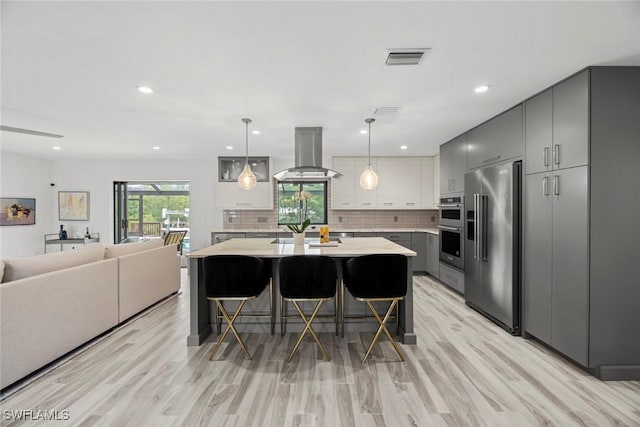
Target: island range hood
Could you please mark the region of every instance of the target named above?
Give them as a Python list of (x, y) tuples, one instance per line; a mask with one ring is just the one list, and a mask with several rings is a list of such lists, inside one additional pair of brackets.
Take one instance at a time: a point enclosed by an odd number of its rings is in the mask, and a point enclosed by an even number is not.
[(276, 180), (281, 181), (322, 180), (333, 178), (339, 179), (343, 175), (333, 170), (322, 167), (322, 127), (295, 127), (295, 166), (291, 168), (283, 170), (273, 175)]

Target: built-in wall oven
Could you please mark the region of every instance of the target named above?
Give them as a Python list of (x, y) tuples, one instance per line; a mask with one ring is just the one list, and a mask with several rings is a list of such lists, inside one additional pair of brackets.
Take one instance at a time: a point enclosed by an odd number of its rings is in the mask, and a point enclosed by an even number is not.
[(440, 224), (438, 227), (440, 230), (440, 251), (439, 260), (457, 268), (463, 271), (464, 267), (464, 210), (463, 197), (446, 197), (440, 199), (439, 210)]

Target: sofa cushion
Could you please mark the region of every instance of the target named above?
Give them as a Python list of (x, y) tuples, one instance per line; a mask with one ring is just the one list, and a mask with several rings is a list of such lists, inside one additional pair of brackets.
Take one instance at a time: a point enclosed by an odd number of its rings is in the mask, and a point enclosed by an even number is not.
[(112, 245), (107, 245), (105, 248), (104, 258), (114, 258), (139, 252), (163, 246), (163, 239), (150, 239), (150, 240), (141, 242), (131, 243)]
[(103, 260), (105, 251), (103, 244), (97, 243), (90, 243), (81, 248), (71, 251), (67, 251), (21, 258), (7, 259), (3, 260), (4, 266), (4, 274), (1, 281), (4, 283), (42, 274)]

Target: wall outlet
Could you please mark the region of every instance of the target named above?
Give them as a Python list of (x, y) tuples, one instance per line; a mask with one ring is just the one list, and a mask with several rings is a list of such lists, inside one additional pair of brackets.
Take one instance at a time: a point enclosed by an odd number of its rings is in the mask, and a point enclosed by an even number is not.
[(398, 222), (398, 216), (394, 216), (393, 219), (394, 222)]
[(435, 216), (431, 216), (430, 219), (431, 222), (435, 222)]
[(341, 216), (338, 217), (338, 222), (341, 223), (343, 222), (343, 217)]
[(268, 220), (267, 217), (257, 217), (257, 222), (260, 223), (267, 223)]

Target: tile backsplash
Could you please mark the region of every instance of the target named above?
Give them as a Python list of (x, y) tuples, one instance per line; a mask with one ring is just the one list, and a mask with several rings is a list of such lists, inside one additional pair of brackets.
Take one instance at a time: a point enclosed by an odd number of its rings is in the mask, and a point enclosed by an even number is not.
[[(438, 210), (333, 210), (328, 211), (328, 225), (335, 229), (404, 228), (428, 228), (435, 227), (438, 223)], [(277, 209), (272, 210), (223, 210), (223, 226), (224, 230), (243, 229), (278, 229), (277, 218)]]

